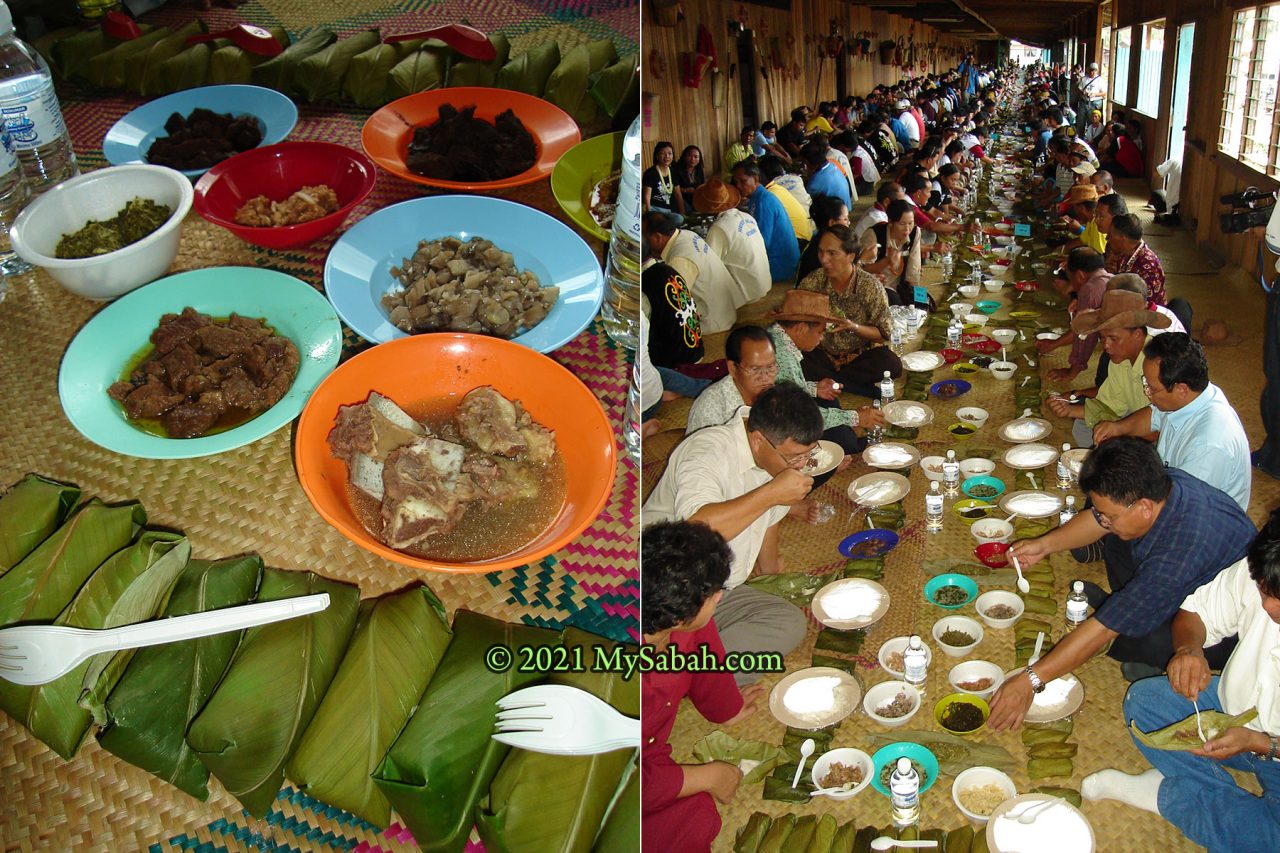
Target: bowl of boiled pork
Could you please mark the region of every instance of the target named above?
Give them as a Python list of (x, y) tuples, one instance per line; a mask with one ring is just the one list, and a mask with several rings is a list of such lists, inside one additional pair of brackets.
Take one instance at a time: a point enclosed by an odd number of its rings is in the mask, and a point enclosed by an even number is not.
[(479, 335), (438, 333), (398, 339), (365, 351), (342, 364), (317, 387), (298, 421), (294, 459), (303, 490), (322, 517), (358, 546), (398, 563), (432, 571), (470, 573), (497, 571), (535, 562), (570, 542), (597, 517), (612, 489), (616, 470), (614, 430), (594, 393), (554, 360), (515, 343)]

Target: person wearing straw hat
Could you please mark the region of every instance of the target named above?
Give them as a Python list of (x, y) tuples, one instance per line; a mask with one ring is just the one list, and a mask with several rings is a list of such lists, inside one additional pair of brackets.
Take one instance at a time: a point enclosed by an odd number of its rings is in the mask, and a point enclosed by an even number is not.
[(769, 293), (772, 284), (768, 254), (764, 239), (754, 217), (737, 207), (741, 202), (741, 196), (737, 189), (718, 178), (711, 178), (694, 192), (695, 209), (716, 216), (705, 237), (707, 244), (718, 254), (737, 286), (737, 291), (733, 297), (736, 308), (754, 301)]
[(1057, 416), (1075, 418), (1072, 435), (1076, 445), (1082, 447), (1092, 447), (1095, 427), (1103, 421), (1121, 419), (1149, 404), (1143, 385), (1143, 349), (1149, 340), (1147, 327), (1168, 328), (1170, 321), (1168, 317), (1147, 308), (1146, 301), (1141, 295), (1125, 290), (1108, 290), (1103, 295), (1100, 308), (1080, 312), (1072, 320), (1071, 329), (1077, 335), (1098, 335), (1111, 361), (1106, 380), (1098, 389), (1095, 397), (1088, 398), (1082, 403), (1071, 403), (1064, 398), (1052, 397), (1047, 403)]
[(840, 407), (839, 400), (842, 384), (828, 377), (815, 382), (806, 380), (803, 370), (803, 355), (819, 347), (827, 329), (846, 330), (851, 328), (852, 322), (832, 314), (829, 297), (824, 294), (795, 289), (787, 291), (780, 306), (765, 314), (765, 319), (773, 321), (767, 330), (772, 340), (778, 368), (776, 381), (794, 383), (806, 389), (821, 407), (824, 427), (823, 439), (839, 444), (845, 454), (845, 460), (833, 471), (815, 477), (815, 488), (852, 463), (852, 454), (861, 453), (866, 441), (856, 434), (854, 427), (870, 428), (884, 423), (883, 413), (869, 405), (849, 411)]
[(1100, 231), (1096, 221), (1098, 192), (1092, 184), (1077, 184), (1070, 187), (1065, 204), (1067, 210), (1062, 219), (1064, 223), (1076, 236), (1064, 245), (1064, 249), (1069, 250), (1078, 246), (1086, 246), (1105, 256), (1106, 247), (1106, 235)]

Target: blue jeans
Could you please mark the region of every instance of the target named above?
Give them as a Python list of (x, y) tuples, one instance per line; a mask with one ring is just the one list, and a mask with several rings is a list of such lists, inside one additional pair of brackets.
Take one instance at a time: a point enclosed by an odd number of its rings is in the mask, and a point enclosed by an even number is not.
[(711, 384), (711, 380), (690, 377), (673, 369), (658, 366), (657, 369), (662, 379), (664, 391), (671, 391), (688, 398), (696, 398), (707, 386)]
[[(1221, 761), (1181, 751), (1156, 750), (1138, 743), (1138, 749), (1165, 778), (1158, 791), (1158, 811), (1190, 839), (1214, 853), (1244, 853), (1280, 850), (1280, 763), (1246, 752)], [(1166, 677), (1155, 677), (1133, 683), (1124, 699), (1124, 717), (1145, 732), (1157, 730), (1194, 714), (1192, 703), (1173, 691)], [(1224, 767), (1256, 774), (1264, 793), (1260, 798), (1239, 787)], [(1214, 675), (1197, 700), (1201, 711), (1222, 709), (1217, 690), (1219, 677)]]

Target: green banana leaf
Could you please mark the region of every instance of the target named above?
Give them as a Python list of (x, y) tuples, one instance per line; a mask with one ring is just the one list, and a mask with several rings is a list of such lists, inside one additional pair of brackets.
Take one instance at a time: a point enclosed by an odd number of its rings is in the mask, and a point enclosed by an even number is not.
[(980, 743), (945, 732), (914, 730), (896, 730), (891, 734), (871, 732), (867, 737), (876, 749), (891, 743), (906, 741), (919, 744), (930, 750), (938, 760), (940, 773), (953, 776), (970, 767), (983, 765), (1006, 771), (1013, 770), (1016, 762), (1012, 755), (1003, 747)]
[(816, 592), (832, 580), (831, 577), (800, 572), (789, 572), (776, 574), (758, 575), (747, 581), (747, 585), (758, 591), (770, 593), (801, 607), (807, 607)]
[[(104, 706), (105, 717), (97, 721), (105, 727), (98, 735), (100, 745), (118, 757), (153, 774), (202, 801), (207, 799), (208, 769), (191, 751), (184, 737), (191, 720), (200, 711), (222, 677), (240, 641), (242, 630), (138, 650)], [(200, 613), (253, 602), (263, 567), (257, 554), (216, 561), (192, 560), (176, 583), (163, 616), (172, 617)]]
[(446, 651), (451, 635), (442, 604), (426, 586), (419, 586), (362, 603), (359, 623), (343, 661), (287, 768), (288, 777), (312, 796), (350, 812), (382, 828), (390, 825), (390, 804), (374, 784), (371, 775), (414, 709)]
[(944, 849), (944, 853), (970, 853), (975, 833), (973, 827), (967, 824), (948, 832)]
[(617, 796), (592, 847), (593, 853), (638, 853), (639, 849), (641, 825), (640, 778), (639, 768), (633, 762), (623, 787)]
[(169, 93), (203, 86), (208, 76), (211, 56), (216, 46), (207, 43), (198, 43), (160, 63), (156, 81), (156, 91), (160, 93)]
[(1041, 786), (1032, 789), (1029, 793), (1038, 793), (1056, 797), (1067, 801), (1078, 808), (1082, 805), (1082, 795), (1078, 790), (1070, 788), (1057, 786)]
[[(796, 815), (791, 812), (773, 820), (758, 847), (759, 853), (782, 853), (782, 851), (791, 849), (786, 844), (794, 829), (798, 819)], [(806, 795), (805, 800), (809, 799)]]
[(639, 96), (639, 60), (637, 54), (628, 54), (623, 56), (615, 63), (590, 76), (589, 81), (589, 93), (603, 112), (611, 117), (616, 116), (624, 108), (638, 106)]
[(596, 103), (588, 94), (588, 79), (590, 75), (603, 69), (617, 60), (616, 50), (611, 39), (600, 39), (574, 48), (563, 55), (559, 64), (548, 79), (543, 97), (565, 111), (580, 124), (589, 124), (596, 119), (597, 109)]
[(737, 832), (733, 849), (735, 853), (756, 853), (769, 830), (773, 821), (769, 815), (761, 812), (754, 812), (746, 824)]
[[(476, 824), (487, 852), (520, 851), (527, 853), (588, 853), (634, 754), (623, 750), (587, 756), (560, 756), (514, 749), (507, 756), (489, 788), (489, 795), (476, 809)], [(575, 687), (596, 696), (629, 717), (640, 716), (640, 678), (625, 679), (618, 673), (588, 670), (551, 674), (546, 683)], [(594, 648), (605, 647), (612, 656), (620, 645), (571, 627), (564, 629), (563, 644), (567, 649), (580, 649), (583, 661), (591, 659)]]
[(450, 63), (455, 54), (450, 48), (425, 46), (418, 51), (404, 58), (393, 67), (387, 79), (387, 96), (393, 100), (423, 91), (442, 88), (446, 80)]
[(88, 84), (97, 88), (120, 89), (124, 87), (130, 59), (141, 54), (154, 45), (172, 35), (172, 30), (167, 27), (159, 27), (137, 38), (120, 43), (95, 55), (89, 60), (85, 76)]
[(344, 98), (360, 106), (373, 109), (384, 105), (388, 100), (388, 78), (392, 68), (403, 59), (421, 47), (422, 41), (414, 41), (390, 44), (382, 43), (352, 57), (342, 84)]
[(326, 592), (331, 596), (328, 608), (318, 613), (249, 629), (224, 677), (187, 732), (187, 745), (253, 816), (264, 817), (284, 781), (284, 769), (334, 676), (355, 626), (360, 589), (309, 573), (269, 569), (264, 570), (258, 601), (269, 601)]
[(207, 28), (201, 20), (196, 19), (183, 28), (137, 52), (130, 54), (125, 60), (124, 87), (130, 91), (146, 96), (152, 96), (161, 93), (160, 76), (160, 66), (166, 60), (180, 53), (186, 48), (186, 38), (207, 32)]
[(1078, 745), (1074, 743), (1044, 743), (1032, 745), (1027, 749), (1027, 753), (1030, 758), (1074, 758), (1078, 751)]
[(255, 65), (251, 71), (251, 82), (256, 85), (264, 86), (292, 96), (296, 91), (297, 69), (302, 60), (321, 51), (336, 41), (338, 36), (332, 31), (323, 27), (316, 27), (276, 56)]
[(741, 740), (719, 730), (710, 733), (695, 743), (692, 749), (693, 757), (700, 762), (722, 761), (742, 768), (742, 762), (751, 762), (750, 768), (744, 770), (743, 784), (753, 784), (761, 782), (771, 771), (786, 759), (780, 748), (764, 742)]
[[(50, 52), (57, 71), (66, 79), (82, 84), (86, 83), (90, 61), (99, 55), (127, 42), (123, 42), (109, 37), (99, 28), (93, 28), (59, 40), (52, 47)], [(144, 36), (156, 29), (154, 25), (138, 23), (138, 27)]]
[(855, 840), (858, 828), (856, 821), (850, 820), (839, 827), (832, 841), (830, 849), (834, 853), (852, 853)]
[[(250, 84), (252, 80), (252, 72), (255, 67), (266, 62), (268, 58), (248, 52), (233, 44), (223, 45), (215, 43), (210, 59), (207, 81), (208, 85), (227, 84)], [(288, 34), (283, 28), (273, 27), (267, 30), (286, 48), (291, 44)]]
[(559, 45), (554, 42), (544, 42), (513, 58), (497, 73), (494, 83), (497, 87), (523, 92), (539, 98), (544, 94), (549, 77), (560, 63), (561, 55)]
[(95, 498), (84, 504), (59, 528), (20, 562), (0, 578), (0, 626), (23, 622), (46, 622), (54, 620), (71, 601), (88, 578), (107, 558), (127, 545), (146, 522), (146, 513), (140, 504), (133, 503), (112, 507)]
[(65, 519), (79, 499), (80, 491), (78, 487), (58, 483), (30, 473), (0, 497), (0, 577), (18, 563), (47, 538)]
[(80, 30), (74, 27), (65, 27), (49, 31), (34, 39), (30, 39), (29, 43), (45, 60), (52, 68), (55, 64), (56, 60), (53, 54), (54, 45), (61, 40), (78, 34)]
[(517, 656), (519, 648), (557, 645), (561, 634), (548, 629), (507, 623), (465, 610), (458, 610), (453, 623), (454, 638), (415, 711), (375, 772), (375, 781), (425, 851), (463, 851), (472, 825), (476, 805), (488, 789), (510, 748), (491, 739), (497, 712), (495, 702), (505, 695), (542, 678), (538, 672), (521, 672), (517, 666), (493, 673), (485, 663), (486, 651), (500, 644)]
[(835, 817), (829, 812), (819, 817), (813, 834), (807, 846), (799, 853), (830, 853), (839, 825)]
[(1055, 759), (1033, 759), (1028, 760), (1027, 767), (1027, 774), (1029, 779), (1034, 781), (1045, 778), (1068, 777), (1074, 775), (1074, 765), (1072, 760), (1067, 758)]
[(510, 53), (510, 43), (506, 36), (500, 33), (489, 34), (489, 40), (496, 52), (495, 59), (488, 62), (460, 57), (449, 70), (448, 87), (467, 86), (493, 87), (498, 72), (507, 64)]
[[(187, 563), (190, 553), (190, 543), (182, 535), (155, 531), (144, 531), (138, 541), (110, 557), (89, 579), (54, 624), (71, 628), (106, 629), (150, 620), (162, 609), (175, 581)], [(81, 705), (83, 693), (90, 703), (111, 690), (131, 656), (130, 650), (96, 655), (54, 681), (34, 687), (23, 687), (0, 679), (0, 707), (66, 760), (73, 757), (93, 721), (90, 711)]]
[(338, 101), (342, 94), (342, 85), (353, 57), (370, 49), (380, 42), (379, 31), (367, 30), (337, 41), (298, 62), (295, 74), (296, 88), (311, 103)]
[[(1170, 751), (1187, 751), (1201, 748), (1205, 741), (1201, 740), (1197, 727), (1197, 715), (1193, 714), (1178, 722), (1149, 733), (1140, 731), (1134, 722), (1130, 720), (1130, 728), (1134, 737), (1141, 743), (1155, 749)], [(1199, 725), (1203, 728), (1206, 739), (1210, 740), (1218, 736), (1231, 727), (1244, 726), (1258, 716), (1258, 710), (1254, 708), (1238, 715), (1229, 715), (1219, 711), (1203, 711), (1199, 713)]]
[(808, 814), (799, 816), (787, 841), (787, 850), (802, 853), (807, 850), (809, 843), (816, 833), (817, 825), (817, 815)]

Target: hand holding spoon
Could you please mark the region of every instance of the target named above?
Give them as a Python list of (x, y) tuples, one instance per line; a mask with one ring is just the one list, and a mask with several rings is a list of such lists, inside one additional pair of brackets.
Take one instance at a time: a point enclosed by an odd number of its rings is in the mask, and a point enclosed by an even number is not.
[[(1024, 578), (1018, 558), (1010, 550), (1010, 556), (1017, 572), (1017, 587), (1019, 591), (1025, 595), (1029, 593), (1030, 589), (1030, 583)], [(1040, 638), (1043, 639), (1043, 634)]]

